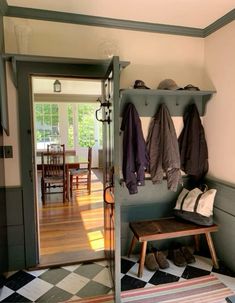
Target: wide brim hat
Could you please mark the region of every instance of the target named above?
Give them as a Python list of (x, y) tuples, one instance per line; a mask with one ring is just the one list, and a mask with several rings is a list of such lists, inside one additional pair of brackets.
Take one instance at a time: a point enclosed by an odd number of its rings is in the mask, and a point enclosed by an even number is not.
[(161, 81), (158, 86), (157, 89), (168, 90), (178, 90), (183, 89), (179, 87), (173, 79), (165, 79)]

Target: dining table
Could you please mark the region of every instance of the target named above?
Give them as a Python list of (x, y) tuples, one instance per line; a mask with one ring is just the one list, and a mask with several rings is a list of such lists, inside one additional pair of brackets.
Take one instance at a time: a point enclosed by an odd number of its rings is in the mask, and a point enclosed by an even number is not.
[[(67, 200), (70, 200), (69, 190), (70, 186), (69, 182), (69, 170), (72, 169), (76, 169), (80, 168), (84, 165), (86, 165), (89, 163), (87, 158), (77, 155), (65, 155), (65, 165), (66, 173), (67, 187), (66, 194)], [(36, 160), (37, 167), (37, 171), (43, 170), (42, 169), (41, 158), (41, 154), (39, 155), (37, 155)]]

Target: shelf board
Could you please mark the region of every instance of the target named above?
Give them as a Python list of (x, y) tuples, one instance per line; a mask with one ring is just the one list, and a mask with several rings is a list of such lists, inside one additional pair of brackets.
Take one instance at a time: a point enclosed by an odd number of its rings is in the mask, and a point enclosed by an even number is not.
[(165, 103), (167, 106), (172, 117), (173, 116), (182, 116), (189, 105), (195, 103), (198, 109), (200, 116), (204, 116), (206, 111), (206, 103), (211, 99), (213, 95), (217, 91), (202, 91), (174, 90), (165, 90), (139, 89), (124, 89), (120, 91), (120, 110), (121, 116), (126, 104), (130, 102), (134, 104), (140, 116), (154, 116), (160, 104)]

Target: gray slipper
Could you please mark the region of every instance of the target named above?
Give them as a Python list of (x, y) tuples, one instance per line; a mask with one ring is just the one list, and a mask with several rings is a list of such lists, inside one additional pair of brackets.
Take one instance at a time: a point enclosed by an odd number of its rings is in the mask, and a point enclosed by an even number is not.
[(151, 271), (155, 271), (159, 270), (159, 266), (156, 260), (154, 253), (148, 253), (146, 256), (145, 261), (145, 265), (147, 269)]

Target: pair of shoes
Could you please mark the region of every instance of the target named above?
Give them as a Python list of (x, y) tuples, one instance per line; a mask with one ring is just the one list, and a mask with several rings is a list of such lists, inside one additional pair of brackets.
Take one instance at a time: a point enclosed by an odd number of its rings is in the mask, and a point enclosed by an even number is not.
[(161, 251), (154, 249), (155, 250), (154, 252), (156, 260), (159, 265), (159, 266), (161, 269), (165, 269), (169, 267), (169, 263), (166, 258), (165, 254)]
[(156, 255), (152, 252), (149, 253), (148, 252), (145, 258), (145, 265), (147, 269), (151, 271), (155, 271), (159, 270), (159, 266), (156, 260), (155, 256)]
[(169, 255), (169, 257), (173, 262), (176, 266), (182, 267), (195, 262), (195, 258), (191, 253), (186, 246), (182, 246), (184, 247), (178, 247), (170, 250)]

